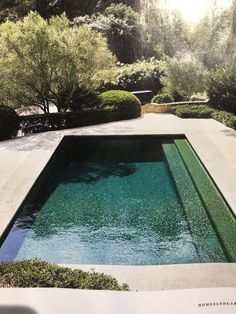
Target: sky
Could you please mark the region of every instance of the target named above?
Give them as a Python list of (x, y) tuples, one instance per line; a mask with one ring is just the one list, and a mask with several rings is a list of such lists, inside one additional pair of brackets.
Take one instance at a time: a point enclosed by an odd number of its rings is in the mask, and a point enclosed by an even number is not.
[[(169, 7), (179, 10), (183, 15), (187, 19), (192, 22), (198, 22), (205, 14), (209, 8), (212, 1), (210, 0), (164, 0), (166, 1)], [(222, 8), (226, 6), (230, 3), (230, 0), (218, 0), (218, 6)]]

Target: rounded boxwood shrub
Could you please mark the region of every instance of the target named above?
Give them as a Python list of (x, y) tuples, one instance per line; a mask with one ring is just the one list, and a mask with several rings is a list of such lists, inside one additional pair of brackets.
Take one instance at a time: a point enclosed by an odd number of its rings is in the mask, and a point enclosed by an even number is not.
[(100, 96), (99, 96), (101, 104), (100, 103), (101, 108), (105, 110), (109, 110), (111, 115), (114, 116), (119, 119), (127, 119), (136, 118), (140, 116), (141, 114), (141, 103), (137, 97), (131, 93), (126, 91), (118, 90), (111, 90), (100, 94)]
[(15, 110), (11, 108), (6, 106), (0, 105), (0, 140), (3, 140), (11, 138), (16, 136), (20, 126), (20, 119)]
[(116, 279), (101, 273), (89, 272), (85, 272), (81, 270), (73, 270), (69, 268), (61, 267), (55, 264), (51, 264), (41, 260), (36, 259), (34, 260), (26, 260), (14, 262), (4, 262), (0, 263), (0, 287), (47, 287), (83, 289), (106, 290), (128, 290), (127, 284), (119, 285)]
[(157, 95), (153, 97), (152, 102), (152, 103), (156, 103), (160, 104), (165, 103), (169, 103), (174, 102), (174, 98), (168, 93), (161, 93), (157, 94)]

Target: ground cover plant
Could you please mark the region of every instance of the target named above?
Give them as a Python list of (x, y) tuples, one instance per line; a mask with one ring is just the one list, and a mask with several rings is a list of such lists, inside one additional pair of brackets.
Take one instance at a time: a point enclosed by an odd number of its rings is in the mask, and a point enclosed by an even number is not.
[(212, 118), (222, 123), (228, 127), (232, 128), (236, 130), (236, 115), (233, 114), (225, 111), (220, 110), (216, 110), (209, 106), (205, 105), (175, 105), (177, 106), (172, 106), (170, 109), (170, 113), (172, 113), (182, 118)]
[(10, 288), (11, 287), (46, 287), (67, 288), (82, 289), (105, 290), (128, 290), (128, 286), (126, 284), (120, 285), (116, 279), (100, 273), (92, 272), (85, 272), (81, 270), (72, 270), (69, 268), (60, 267), (55, 264), (51, 264), (41, 260), (27, 260), (12, 262), (0, 262), (0, 287)]

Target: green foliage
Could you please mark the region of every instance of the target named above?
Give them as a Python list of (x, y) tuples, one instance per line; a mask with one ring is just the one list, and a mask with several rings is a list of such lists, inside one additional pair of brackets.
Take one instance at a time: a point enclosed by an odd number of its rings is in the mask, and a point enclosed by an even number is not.
[(19, 117), (15, 111), (14, 110), (14, 109), (4, 106), (0, 105), (0, 140), (3, 140), (11, 138), (17, 135), (18, 129), (19, 131), (20, 122)]
[(223, 65), (217, 67), (209, 73), (208, 79), (207, 90), (211, 106), (217, 109), (229, 111), (236, 114), (236, 67), (232, 65), (227, 64)]
[(105, 9), (104, 14), (106, 16), (112, 16), (116, 19), (122, 20), (123, 22), (132, 27), (137, 23), (138, 19), (138, 15), (130, 6), (123, 3), (119, 3), (119, 4), (112, 3), (110, 6)]
[(63, 129), (74, 128), (104, 123), (121, 120), (124, 120), (137, 117), (137, 113), (134, 113), (134, 107), (132, 112), (128, 110), (122, 110), (112, 106), (107, 109), (100, 108), (94, 107), (96, 108), (87, 109), (77, 110), (73, 112), (67, 112), (51, 113), (42, 115), (42, 114), (22, 116), (20, 117), (21, 123), (21, 130), (23, 134), (27, 134), (34, 133), (57, 130)]
[(141, 114), (141, 104), (138, 98), (131, 93), (126, 91), (115, 90), (111, 90), (100, 94), (101, 106), (101, 108), (112, 111), (121, 119), (136, 118), (140, 116)]
[(13, 107), (33, 105), (39, 106), (44, 112), (48, 112), (48, 100), (54, 101), (59, 111), (66, 111), (73, 102), (74, 98), (81, 89), (91, 92), (99, 86), (103, 80), (110, 77), (110, 68), (113, 66), (115, 59), (108, 49), (106, 40), (99, 34), (85, 27), (77, 28), (70, 28), (68, 19), (64, 16), (54, 17), (47, 21), (35, 13), (30, 13), (27, 17), (17, 23), (7, 22), (0, 26), (0, 39), (1, 43), (0, 52), (0, 92), (3, 103)]
[(236, 30), (235, 26), (236, 16), (236, 1), (233, 0), (231, 6), (229, 6), (224, 9), (220, 9), (216, 6), (213, 6), (195, 28), (192, 37), (192, 41), (191, 45), (194, 52), (200, 59), (208, 68), (212, 68), (217, 65), (226, 62), (235, 62), (236, 58), (235, 50), (236, 46)]
[(162, 104), (163, 103), (169, 103), (174, 102), (174, 99), (172, 95), (167, 93), (160, 93), (155, 96), (153, 98), (151, 102), (154, 103)]
[(194, 56), (190, 55), (185, 55), (185, 56), (170, 58), (167, 59), (164, 64), (164, 70), (165, 74), (162, 78), (161, 81), (164, 86), (164, 90), (169, 93), (173, 95), (177, 93), (188, 101), (193, 93), (204, 92), (205, 84), (206, 70), (201, 62), (197, 60)]
[(147, 9), (145, 9), (143, 13), (145, 21), (144, 20), (143, 39), (143, 45), (145, 52), (145, 56), (156, 56), (157, 58), (161, 58), (165, 55), (172, 57), (178, 53), (182, 53), (188, 51), (190, 47), (190, 41), (189, 28), (187, 24), (184, 19), (179, 12), (167, 10), (164, 8), (159, 7), (155, 5), (147, 4)]
[(213, 110), (213, 109), (206, 105), (194, 104), (195, 105), (187, 104), (185, 105), (177, 105), (173, 106), (170, 108), (171, 112), (181, 118), (211, 118)]
[(225, 111), (214, 110), (211, 116), (212, 116), (212, 118), (222, 123), (228, 127), (232, 128), (232, 129), (236, 130), (236, 115), (233, 114)]
[(121, 64), (121, 65), (114, 69), (114, 75), (115, 79), (111, 82), (104, 82), (103, 87), (105, 90), (110, 89), (117, 89), (130, 91), (147, 90), (151, 90), (156, 93), (163, 87), (160, 81), (161, 74), (163, 73), (161, 69), (160, 62), (153, 58), (147, 60), (139, 61), (135, 63), (128, 65)]
[(78, 17), (73, 20), (73, 25), (78, 26), (85, 26), (90, 28), (103, 34), (107, 38), (110, 48), (117, 57), (121, 62), (130, 63), (136, 60), (140, 56), (138, 46), (140, 45), (139, 41), (140, 37), (140, 26), (139, 22), (138, 15), (131, 7), (125, 4), (112, 4), (103, 12), (105, 13), (100, 13)]
[(236, 249), (235, 245), (236, 233), (236, 221), (234, 216), (232, 212), (229, 208), (218, 190), (214, 184), (209, 178), (207, 173), (203, 166), (193, 152), (190, 146), (187, 141), (183, 140), (175, 140), (175, 143), (184, 162), (198, 191), (201, 196), (204, 205), (216, 231), (221, 243), (224, 250), (230, 262), (236, 262)]
[(171, 106), (170, 111), (170, 113), (174, 114), (181, 118), (212, 118), (235, 130), (236, 130), (236, 115), (233, 114), (225, 111), (215, 110), (212, 108), (206, 105), (200, 105), (194, 104), (196, 105), (187, 104), (189, 105), (179, 105)]
[(46, 287), (67, 288), (82, 289), (105, 290), (128, 290), (127, 284), (119, 285), (117, 280), (109, 276), (103, 274), (92, 272), (84, 272), (81, 270), (72, 270), (68, 268), (59, 267), (55, 264), (51, 264), (41, 260), (27, 260), (8, 263), (0, 263), (0, 287)]

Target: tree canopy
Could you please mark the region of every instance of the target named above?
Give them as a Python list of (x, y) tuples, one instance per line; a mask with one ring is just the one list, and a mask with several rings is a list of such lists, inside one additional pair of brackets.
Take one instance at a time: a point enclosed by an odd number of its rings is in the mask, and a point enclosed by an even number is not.
[(110, 68), (112, 68), (115, 62), (115, 58), (109, 50), (105, 39), (98, 33), (86, 27), (69, 27), (69, 20), (64, 16), (53, 17), (47, 21), (37, 14), (32, 12), (22, 20), (15, 23), (9, 21), (0, 25), (0, 79), (1, 101), (5, 104), (14, 107), (32, 105), (38, 105), (44, 112), (48, 112), (48, 105), (49, 101), (53, 101), (58, 109), (58, 111), (66, 111), (73, 102), (75, 97), (82, 91), (90, 92), (95, 90), (103, 80), (110, 78)]

